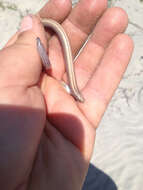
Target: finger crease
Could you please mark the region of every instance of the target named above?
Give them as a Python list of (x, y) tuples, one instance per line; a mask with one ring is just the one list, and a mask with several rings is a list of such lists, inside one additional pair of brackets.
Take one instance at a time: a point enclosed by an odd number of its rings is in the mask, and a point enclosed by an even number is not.
[(72, 22), (72, 20), (67, 19), (67, 23), (68, 21), (72, 26), (73, 27), (84, 36), (86, 37), (84, 38), (87, 38), (89, 34), (89, 33), (84, 31), (80, 28), (78, 24)]

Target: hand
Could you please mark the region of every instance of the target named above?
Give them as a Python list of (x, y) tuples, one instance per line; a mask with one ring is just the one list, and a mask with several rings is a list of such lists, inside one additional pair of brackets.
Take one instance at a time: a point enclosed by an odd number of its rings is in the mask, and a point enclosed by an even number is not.
[(58, 80), (66, 80), (64, 61), (61, 46), (57, 37), (48, 32), (48, 52), (50, 60), (52, 64), (52, 72), (51, 77), (42, 72), (41, 61), (36, 48), (36, 36), (40, 37), (46, 48), (47, 41), (43, 27), (36, 16), (27, 17), (22, 21), (21, 29), (9, 41), (0, 53), (0, 86), (1, 90), (0, 97), (0, 119), (1, 123), (0, 132), (0, 186), (4, 190), (43, 190), (47, 189), (54, 190), (60, 189), (73, 190), (77, 190), (81, 189), (85, 178), (93, 150), (96, 130), (109, 102), (123, 75), (130, 60), (133, 48), (133, 43), (131, 39), (123, 33), (127, 26), (128, 20), (126, 13), (121, 8), (113, 8), (107, 9), (107, 0), (81, 0), (72, 10), (70, 0), (50, 0), (38, 14), (42, 17), (54, 19), (61, 23), (67, 33), (71, 43), (73, 56), (75, 57), (88, 36), (93, 32), (88, 42), (81, 53), (75, 61), (75, 67), (78, 85), (85, 99), (84, 103), (76, 102), (63, 88)]

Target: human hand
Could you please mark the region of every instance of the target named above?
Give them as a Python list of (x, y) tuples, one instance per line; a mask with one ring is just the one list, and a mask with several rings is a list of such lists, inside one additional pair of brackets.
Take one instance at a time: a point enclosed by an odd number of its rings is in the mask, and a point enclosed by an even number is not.
[[(123, 34), (128, 22), (127, 16), (125, 12), (119, 8), (106, 9), (107, 4), (107, 0), (81, 0), (71, 12), (71, 4), (70, 0), (51, 0), (39, 13), (41, 17), (50, 18), (54, 19), (62, 24), (67, 33), (71, 43), (73, 56), (74, 58), (83, 44), (93, 30), (92, 36), (75, 62), (75, 70), (79, 87), (85, 99), (85, 103), (78, 103), (69, 95), (65, 91), (57, 80), (66, 80), (63, 56), (61, 47), (57, 37), (48, 34), (48, 52), (52, 68), (51, 77), (41, 72), (42, 70), (41, 62), (36, 47), (36, 37), (39, 36), (46, 47), (46, 40), (44, 31), (37, 18), (32, 15), (32, 28), (28, 25), (29, 30), (17, 33), (6, 45), (0, 53), (1, 66), (0, 71), (0, 89), (1, 87), (0, 100), (1, 105), (0, 118), (1, 123), (0, 132), (0, 142), (1, 146), (0, 153), (0, 187), (7, 190), (11, 190), (16, 189), (20, 190), (63, 189), (72, 189), (77, 190), (81, 189), (88, 167), (89, 162), (93, 151), (96, 129), (114, 92), (118, 85), (129, 62), (133, 48), (133, 44), (131, 39), (127, 35)], [(45, 128), (46, 116), (48, 121)]]

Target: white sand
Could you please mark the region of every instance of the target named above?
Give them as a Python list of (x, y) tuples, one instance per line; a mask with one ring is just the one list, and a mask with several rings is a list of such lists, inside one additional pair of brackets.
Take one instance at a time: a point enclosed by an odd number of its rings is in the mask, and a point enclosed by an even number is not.
[[(143, 78), (142, 74), (143, 70), (143, 30), (129, 23), (129, 26), (127, 32), (133, 39), (135, 43), (135, 49), (133, 57), (127, 71), (106, 112), (98, 130), (97, 131), (97, 135), (95, 149), (92, 160), (92, 165), (90, 167), (89, 174), (85, 185), (83, 189), (87, 190), (142, 190), (143, 188), (143, 96), (142, 98), (143, 93), (142, 89), (143, 85)], [(10, 37), (17, 29), (22, 15), (26, 14), (26, 12), (35, 12), (45, 4), (45, 0), (25, 0), (24, 3), (20, 0), (3, 0), (6, 8), (0, 8), (0, 47), (2, 47)], [(115, 5), (123, 8), (128, 12), (130, 23), (136, 23), (138, 25), (143, 28), (143, 1), (141, 4), (139, 0), (116, 0)], [(11, 5), (16, 6), (15, 10), (11, 10), (7, 2)], [(138, 97), (140, 93), (140, 103)], [(100, 167), (100, 170), (96, 169)]]

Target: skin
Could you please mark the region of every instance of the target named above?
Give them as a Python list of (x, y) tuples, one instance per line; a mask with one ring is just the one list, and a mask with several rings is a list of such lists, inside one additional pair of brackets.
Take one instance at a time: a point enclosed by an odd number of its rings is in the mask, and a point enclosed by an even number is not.
[(9, 41), (0, 53), (0, 87), (1, 91), (0, 96), (0, 158), (0, 187), (4, 190), (44, 190), (48, 189), (55, 190), (60, 189), (73, 190), (77, 190), (81, 189), (93, 151), (97, 127), (125, 71), (131, 57), (133, 49), (133, 43), (129, 36), (123, 34), (127, 26), (128, 22), (126, 13), (121, 8), (113, 8), (107, 9), (107, 0), (81, 0), (72, 11), (70, 0), (50, 0), (38, 14), (42, 17), (54, 19), (62, 24), (71, 42), (73, 58), (76, 56), (81, 46), (93, 30), (92, 36), (80, 55), (75, 62), (75, 67), (78, 85), (82, 93), (86, 100), (84, 104), (77, 102), (63, 89), (58, 80), (66, 80), (64, 64), (61, 46), (56, 36), (51, 36), (51, 31), (47, 36), (49, 41), (48, 46), (49, 58), (52, 65), (52, 70), (51, 77), (42, 72), (42, 65), (36, 47), (35, 40), (38, 35), (46, 48), (47, 40), (43, 28), (37, 17), (33, 16), (33, 25), (32, 29), (21, 33), (17, 32)]

